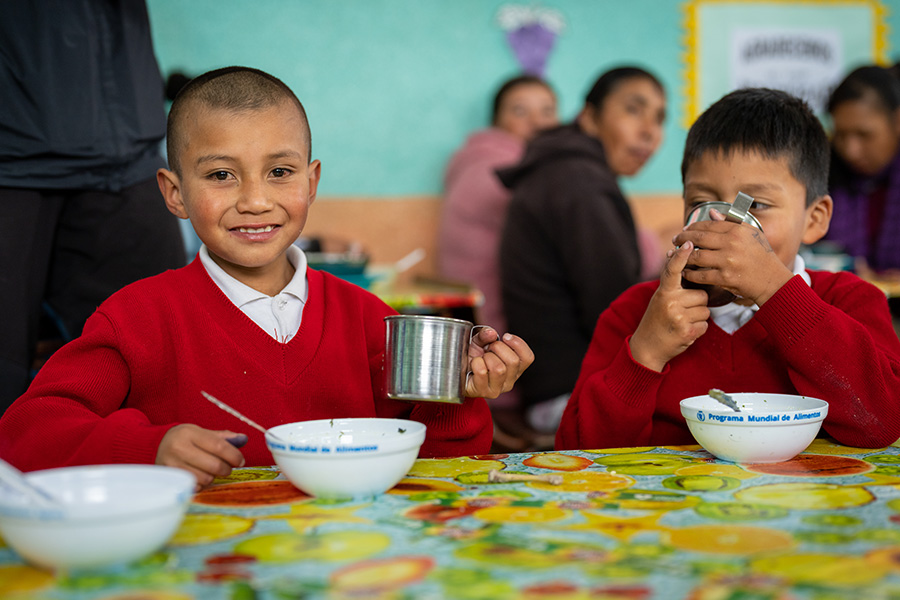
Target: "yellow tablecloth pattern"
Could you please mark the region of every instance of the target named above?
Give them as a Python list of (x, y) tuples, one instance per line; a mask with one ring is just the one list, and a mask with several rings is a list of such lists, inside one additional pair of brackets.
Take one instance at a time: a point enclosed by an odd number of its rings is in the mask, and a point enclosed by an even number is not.
[[(793, 461), (770, 465), (737, 465), (716, 460), (697, 446), (654, 447), (480, 456), (417, 461), (407, 478), (387, 494), (363, 500), (323, 501), (304, 496), (272, 468), (238, 469), (231, 477), (196, 495), (184, 524), (164, 550), (136, 564), (95, 572), (47, 573), (25, 565), (10, 549), (0, 545), (0, 598), (83, 599), (348, 598), (498, 600), (653, 599), (728, 600), (815, 600), (900, 598), (900, 448), (872, 450), (852, 449), (819, 440)], [(487, 474), (492, 469), (515, 473), (562, 475), (560, 486), (542, 482), (490, 483)]]

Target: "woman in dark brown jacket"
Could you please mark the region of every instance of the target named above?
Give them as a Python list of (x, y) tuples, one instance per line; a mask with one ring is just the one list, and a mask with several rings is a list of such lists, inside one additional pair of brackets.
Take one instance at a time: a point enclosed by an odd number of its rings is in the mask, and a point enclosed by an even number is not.
[(616, 181), (620, 175), (635, 175), (660, 146), (666, 107), (665, 91), (656, 77), (637, 67), (623, 67), (606, 72), (596, 81), (574, 123), (545, 131), (532, 141), (519, 165), (499, 172), (502, 182), (513, 191), (500, 248), (502, 297), (509, 330), (527, 339), (535, 354), (535, 362), (518, 382), (529, 424), (539, 431), (554, 433), (572, 390), (599, 315), (620, 293), (640, 280), (641, 261), (636, 230), (630, 208)]

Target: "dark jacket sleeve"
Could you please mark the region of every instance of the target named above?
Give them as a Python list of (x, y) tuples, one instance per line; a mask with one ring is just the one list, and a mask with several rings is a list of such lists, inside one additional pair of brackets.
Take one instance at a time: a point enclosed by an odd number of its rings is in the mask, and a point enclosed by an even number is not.
[(581, 158), (550, 164), (516, 184), (501, 243), (500, 257), (504, 307), (510, 331), (523, 337), (535, 351), (536, 361), (521, 379), (521, 389), (527, 402), (534, 402), (571, 392), (599, 315), (623, 291), (639, 280), (640, 260), (634, 224), (630, 211), (611, 174), (603, 167)]

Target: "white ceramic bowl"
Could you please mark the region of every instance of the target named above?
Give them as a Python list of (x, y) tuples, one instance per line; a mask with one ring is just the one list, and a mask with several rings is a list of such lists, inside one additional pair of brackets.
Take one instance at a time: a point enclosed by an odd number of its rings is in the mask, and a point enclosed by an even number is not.
[(98, 465), (92, 466), (59, 468), (26, 473), (26, 478), (33, 484), (45, 490), (60, 501), (60, 508), (39, 508), (26, 497), (4, 486), (0, 486), (0, 534), (7, 544), (25, 560), (39, 567), (52, 569), (95, 568), (133, 561), (158, 550), (169, 540), (182, 522), (196, 484), (195, 477), (185, 470), (155, 465)]
[[(410, 420), (374, 418), (349, 418), (308, 421), (286, 424), (271, 428), (266, 436), (266, 442), (278, 466), (287, 479), (299, 489), (312, 496), (330, 498), (354, 498), (371, 496), (382, 493), (391, 488), (407, 474), (417, 457), (419, 449), (425, 438), (426, 425)], [(270, 435), (274, 434), (288, 443), (280, 443)]]
[(741, 409), (739, 414), (707, 395), (693, 397), (682, 400), (680, 404), (681, 411), (693, 436), (702, 447), (719, 459), (738, 463), (769, 463), (786, 461), (804, 451), (816, 436), (827, 414), (828, 402), (810, 397), (782, 394), (752, 393), (735, 393), (730, 395)]

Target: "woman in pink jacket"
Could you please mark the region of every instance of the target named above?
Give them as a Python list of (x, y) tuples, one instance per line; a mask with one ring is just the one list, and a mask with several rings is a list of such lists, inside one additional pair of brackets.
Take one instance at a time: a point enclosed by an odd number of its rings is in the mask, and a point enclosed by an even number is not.
[(491, 127), (473, 133), (451, 159), (445, 173), (445, 191), (439, 241), (439, 267), (443, 277), (472, 284), (484, 293), (484, 303), (479, 314), (479, 321), (505, 333), (506, 324), (501, 305), (498, 264), (499, 240), (511, 194), (496, 177), (495, 169), (513, 165), (521, 158), (526, 143), (540, 130), (558, 124), (556, 96), (549, 85), (538, 77), (525, 75), (510, 80), (502, 85), (494, 99)]
[[(520, 160), (527, 142), (540, 130), (556, 125), (558, 121), (556, 95), (546, 82), (536, 76), (524, 75), (505, 81), (494, 98), (491, 127), (474, 132), (450, 160), (445, 175), (445, 192), (439, 239), (439, 269), (445, 278), (469, 283), (483, 292), (485, 301), (478, 314), (478, 322), (490, 325), (500, 332), (506, 332), (506, 320), (502, 309), (498, 259), (500, 238), (510, 198), (510, 191), (501, 184), (494, 169), (515, 165)], [(505, 450), (547, 449), (552, 447), (552, 436), (538, 436), (525, 425), (518, 407), (518, 398), (515, 389), (490, 402), (495, 423), (493, 447)]]

